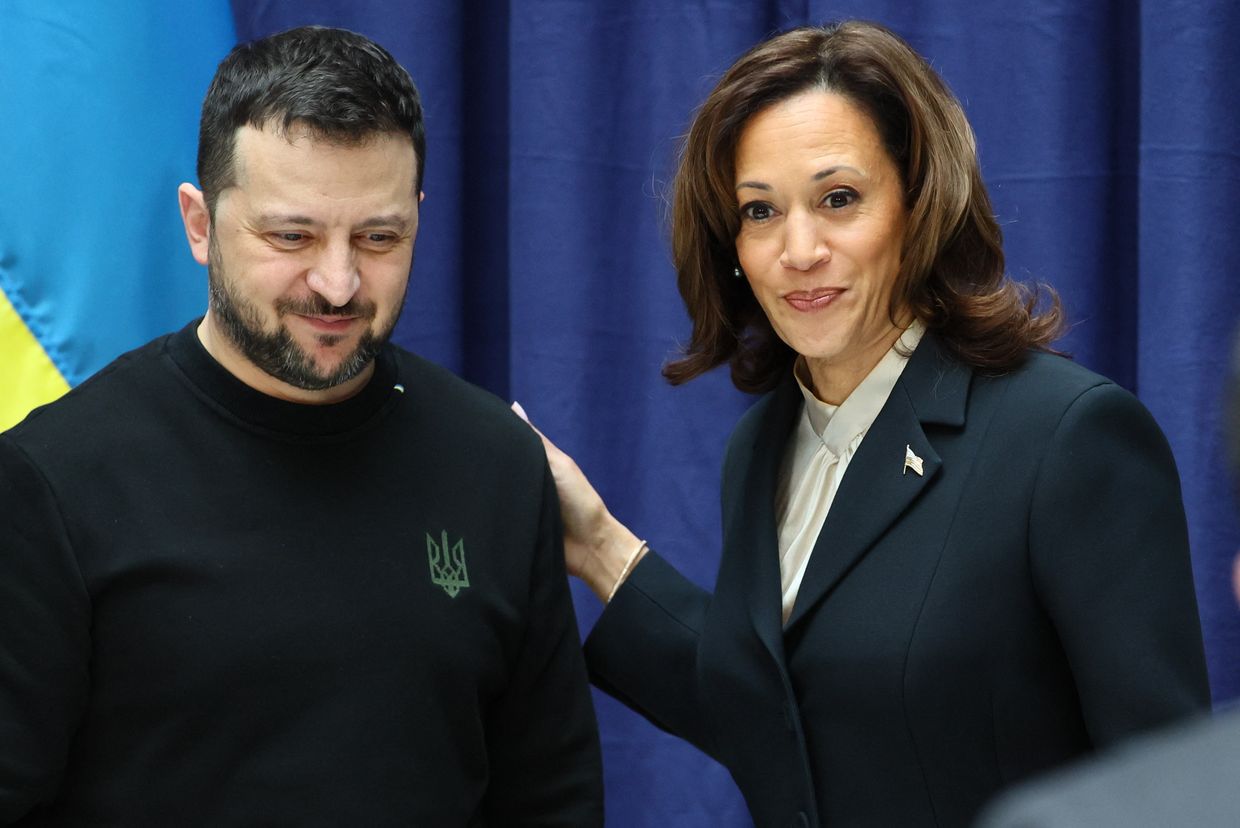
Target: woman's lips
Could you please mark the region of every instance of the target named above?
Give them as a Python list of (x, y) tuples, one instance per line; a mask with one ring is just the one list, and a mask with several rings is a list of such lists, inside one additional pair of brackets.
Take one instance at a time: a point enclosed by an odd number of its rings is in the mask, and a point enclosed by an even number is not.
[(785, 301), (798, 311), (807, 312), (818, 311), (828, 306), (844, 293), (844, 288), (823, 288), (809, 291), (795, 291), (784, 296)]

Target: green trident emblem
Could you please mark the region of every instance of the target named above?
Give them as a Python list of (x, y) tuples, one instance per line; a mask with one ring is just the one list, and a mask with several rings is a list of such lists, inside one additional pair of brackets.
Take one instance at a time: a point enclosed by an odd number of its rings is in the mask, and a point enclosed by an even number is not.
[(470, 587), (466, 566), (463, 539), (458, 540), (454, 545), (449, 546), (447, 531), (442, 531), (442, 544), (437, 543), (429, 534), (426, 535), (427, 551), (432, 583), (441, 587), (451, 598), (455, 598), (462, 588)]

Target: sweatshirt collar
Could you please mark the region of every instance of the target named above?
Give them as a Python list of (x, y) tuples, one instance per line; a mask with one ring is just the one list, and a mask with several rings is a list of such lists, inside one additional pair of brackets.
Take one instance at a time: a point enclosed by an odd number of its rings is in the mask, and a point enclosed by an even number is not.
[(208, 353), (197, 336), (198, 319), (170, 337), (168, 347), (169, 355), (185, 377), (202, 398), (236, 420), (262, 430), (296, 436), (324, 436), (347, 433), (364, 425), (376, 417), (389, 401), (403, 393), (398, 383), (394, 348), (388, 343), (375, 359), (375, 369), (368, 383), (356, 395), (337, 403), (314, 405), (292, 402), (267, 395), (247, 385), (227, 370)]

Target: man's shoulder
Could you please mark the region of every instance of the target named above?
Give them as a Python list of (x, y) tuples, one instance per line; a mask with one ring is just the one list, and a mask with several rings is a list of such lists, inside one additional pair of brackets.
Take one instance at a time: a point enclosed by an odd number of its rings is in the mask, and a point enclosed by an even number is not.
[(397, 376), (403, 390), (413, 401), (422, 423), (445, 434), (468, 435), (473, 442), (492, 445), (515, 444), (537, 449), (537, 454), (541, 455), (541, 446), (532, 429), (512, 412), (508, 403), (492, 393), (458, 376), (448, 369), (405, 349), (393, 346), (397, 363)]
[(81, 439), (86, 434), (104, 429), (115, 420), (133, 420), (136, 409), (134, 402), (147, 394), (158, 393), (160, 372), (157, 367), (166, 353), (168, 340), (173, 334), (165, 334), (119, 356), (58, 399), (33, 410), (20, 422), (3, 434), (19, 444)]
[(503, 424), (517, 424), (515, 417), (504, 402), (494, 394), (462, 378), (451, 371), (419, 355), (394, 346), (398, 366), (397, 373), (405, 393), (413, 395), (415, 399), (435, 404), (431, 408), (442, 416), (454, 418), (464, 417), (498, 421)]

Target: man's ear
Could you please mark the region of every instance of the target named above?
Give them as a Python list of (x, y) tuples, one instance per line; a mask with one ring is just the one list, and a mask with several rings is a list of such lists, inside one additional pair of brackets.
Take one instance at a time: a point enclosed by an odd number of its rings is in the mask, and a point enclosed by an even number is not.
[(199, 264), (204, 265), (208, 263), (209, 242), (211, 229), (209, 212), (205, 203), (204, 194), (190, 183), (182, 183), (178, 189), (178, 197), (181, 214), (191, 253)]

